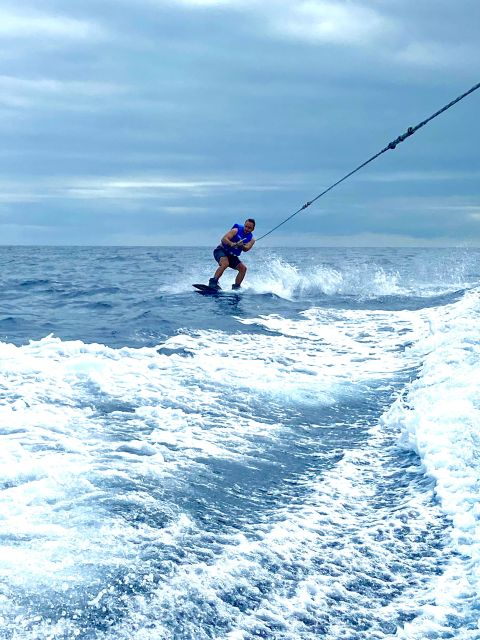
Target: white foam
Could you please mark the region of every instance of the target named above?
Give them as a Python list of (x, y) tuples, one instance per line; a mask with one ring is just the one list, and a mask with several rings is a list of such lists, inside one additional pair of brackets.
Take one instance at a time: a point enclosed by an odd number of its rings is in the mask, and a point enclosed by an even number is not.
[[(461, 302), (443, 309), (441, 313), (435, 310), (430, 311), (430, 334), (410, 349), (425, 360), (419, 377), (409, 386), (407, 394), (396, 402), (384, 418), (386, 425), (401, 428), (401, 444), (416, 451), (421, 458), (427, 474), (435, 479), (435, 491), (444, 512), (451, 522), (450, 547), (462, 557), (453, 562), (443, 576), (433, 585), (431, 595), (433, 606), (428, 606), (416, 621), (405, 626), (402, 638), (425, 638), (426, 630), (438, 628), (445, 630), (447, 613), (468, 614), (469, 601), (475, 601), (480, 591), (480, 528), (478, 524), (480, 512), (480, 438), (479, 434), (480, 414), (480, 342), (478, 338), (478, 325), (480, 309), (480, 295), (478, 290), (468, 293)], [(467, 630), (457, 638), (473, 638)]]
[[(476, 255), (453, 253), (432, 252), (430, 260), (424, 253), (405, 255), (401, 261), (393, 259), (391, 255), (373, 255), (369, 252), (353, 252), (340, 249), (334, 253), (320, 249), (316, 253), (294, 252), (287, 250), (266, 249), (260, 246), (246, 256), (244, 260), (248, 269), (247, 276), (242, 286), (244, 291), (262, 294), (273, 294), (287, 300), (325, 296), (341, 296), (363, 300), (387, 296), (426, 297), (437, 296), (476, 286), (477, 278), (469, 272), (475, 269)], [(181, 266), (174, 278), (159, 285), (159, 293), (176, 294), (191, 291), (193, 282), (207, 282), (217, 267), (208, 251), (194, 266), (189, 262)], [(235, 270), (227, 269), (220, 283), (228, 291), (236, 275)], [(400, 261), (403, 267), (400, 271), (396, 266)]]
[[(97, 344), (87, 345), (79, 341), (65, 342), (52, 337), (20, 347), (0, 342), (4, 396), (0, 405), (1, 433), (1, 509), (3, 544), (0, 559), (0, 574), (12, 588), (28, 583), (33, 591), (43, 585), (52, 590), (72, 581), (79, 585), (92, 579), (90, 567), (100, 568), (114, 561), (123, 563), (136, 554), (135, 535), (128, 527), (115, 527), (115, 520), (108, 520), (105, 528), (98, 526), (104, 500), (110, 500), (110, 484), (169, 481), (207, 456), (234, 459), (248, 456), (253, 449), (258, 456), (261, 445), (259, 438), (270, 439), (284, 426), (271, 419), (262, 423), (249, 408), (249, 400), (265, 393), (278, 393), (283, 399), (307, 400), (315, 395), (315, 402), (335, 402), (335, 393), (324, 379), (314, 374), (311, 366), (292, 377), (289, 362), (274, 355), (273, 336), (264, 336), (257, 344), (259, 357), (252, 363), (250, 335), (229, 336), (220, 332), (201, 332), (196, 335), (181, 335), (166, 343), (174, 350), (179, 344), (191, 348), (192, 358), (158, 353), (156, 349), (113, 349)], [(129, 493), (128, 500), (141, 510), (145, 497)], [(104, 548), (110, 548), (109, 558), (105, 557)], [(252, 379), (259, 381), (252, 391)], [(79, 550), (83, 561), (76, 562)]]
[[(169, 634), (176, 614), (183, 620), (182, 632), (186, 635), (206, 637), (203, 627), (194, 631), (199, 607), (206, 607), (227, 624), (228, 631), (218, 633), (229, 640), (247, 639), (254, 636), (275, 637), (272, 629), (279, 629), (280, 637), (291, 640), (301, 637), (319, 637), (320, 631), (308, 630), (308, 625), (320, 624), (322, 619), (329, 619), (327, 630), (320, 635), (327, 640), (336, 640), (349, 630), (349, 618), (368, 616), (370, 637), (387, 638), (380, 625), (395, 619), (395, 609), (417, 610), (420, 605), (411, 605), (419, 587), (410, 581), (415, 577), (413, 566), (404, 567), (404, 576), (399, 577), (387, 567), (403, 563), (404, 543), (396, 531), (404, 525), (405, 520), (398, 520), (398, 508), (392, 512), (391, 505), (371, 511), (371, 504), (382, 476), (388, 450), (379, 432), (374, 448), (348, 454), (336, 467), (319, 478), (303, 480), (308, 491), (302, 503), (292, 510), (290, 506), (266, 513), (264, 521), (246, 523), (243, 531), (229, 536), (220, 552), (208, 562), (196, 562), (178, 567), (173, 576), (154, 590), (148, 602), (138, 598), (130, 602), (128, 618), (114, 628), (108, 638), (126, 639), (134, 635), (144, 640), (152, 640)], [(359, 587), (352, 586), (352, 580), (365, 577), (371, 583), (383, 583), (394, 592), (401, 586), (403, 595), (395, 599), (391, 609), (382, 606), (382, 596), (375, 601)], [(407, 506), (409, 511), (423, 512), (428, 497), (412, 496)], [(423, 518), (409, 519), (410, 538), (415, 539), (422, 535)], [(255, 604), (245, 613), (240, 605), (229, 602), (228, 593), (240, 600), (250, 598)], [(266, 593), (260, 589), (262, 583), (269, 585)], [(158, 612), (152, 620), (151, 610)]]
[(407, 293), (407, 289), (399, 285), (399, 276), (397, 272), (387, 273), (381, 266), (363, 263), (353, 266), (347, 266), (342, 270), (323, 265), (313, 264), (309, 266), (303, 264), (299, 266), (290, 263), (281, 257), (273, 256), (265, 264), (258, 266), (255, 271), (248, 279), (245, 286), (258, 293), (272, 293), (286, 299), (315, 294), (333, 295), (337, 294), (364, 298), (389, 295), (398, 295)]
[(417, 339), (428, 332), (428, 325), (421, 313), (406, 311), (387, 312), (377, 311), (334, 311), (313, 308), (299, 314), (295, 319), (288, 319), (275, 315), (262, 316), (250, 319), (238, 318), (239, 322), (246, 324), (255, 324), (282, 335), (275, 337), (275, 344), (282, 344), (282, 351), (291, 354), (292, 362), (300, 363), (323, 377), (328, 370), (330, 378), (330, 385), (333, 379), (364, 380), (394, 373), (407, 365), (410, 358), (399, 348), (405, 343)]
[[(383, 542), (372, 542), (375, 525), (367, 523), (369, 493), (375, 489), (374, 476), (381, 474), (382, 448), (349, 454), (323, 479), (303, 478), (311, 496), (302, 504), (268, 513), (269, 520), (247, 523), (242, 534), (225, 538), (215, 560), (181, 564), (164, 583), (155, 588), (139, 549), (182, 545), (183, 536), (195, 534), (195, 526), (176, 506), (165, 504), (167, 523), (162, 529), (144, 522), (134, 525), (122, 518), (122, 508), (143, 513), (160, 505), (143, 487), (182, 481), (182, 473), (202, 464), (205, 457), (247, 462), (250, 455), (262, 456), (262, 442), (277, 438), (286, 428), (279, 417), (259, 419), (251, 405), (274, 399), (278, 406), (333, 405), (345, 396), (357, 397), (373, 379), (388, 388), (405, 368), (426, 359), (422, 377), (412, 385), (407, 401), (399, 401), (385, 418), (387, 425), (402, 423), (405, 446), (416, 447), (437, 484), (442, 507), (453, 519), (452, 547), (468, 557), (473, 578), (454, 580), (461, 561), (453, 562), (433, 589), (436, 605), (432, 612), (428, 599), (415, 605), (424, 615), (401, 632), (414, 639), (444, 621), (447, 612), (461, 609), (461, 597), (473, 598), (473, 587), (478, 588), (478, 509), (475, 458), (465, 455), (475, 445), (478, 398), (473, 391), (479, 349), (470, 331), (478, 310), (478, 298), (472, 295), (442, 311), (402, 312), (329, 312), (314, 308), (291, 320), (272, 315), (239, 320), (245, 326), (260, 325), (272, 334), (211, 331), (178, 334), (163, 345), (170, 356), (153, 349), (111, 349), (103, 345), (65, 342), (52, 337), (21, 347), (0, 343), (4, 397), (0, 405), (2, 480), (6, 487), (1, 496), (2, 529), (7, 540), (0, 558), (0, 576), (12, 588), (35, 590), (88, 588), (93, 609), (109, 599), (109, 585), (95, 576), (116, 566), (135, 574), (149, 592), (148, 600), (139, 593), (128, 600), (129, 621), (116, 626), (110, 637), (148, 639), (168, 633), (168, 621), (152, 619), (152, 611), (172, 611), (180, 598), (188, 603), (190, 596), (210, 601), (231, 624), (231, 639), (248, 636), (252, 629), (284, 624), (284, 638), (297, 638), (302, 628), (297, 615), (326, 610), (335, 596), (348, 600), (349, 568), (370, 572), (386, 558)], [(63, 633), (74, 637), (80, 627), (64, 617), (58, 624), (42, 620), (32, 627), (19, 625), (18, 638), (25, 640)], [(290, 566), (294, 561), (305, 573), (291, 592), (282, 591), (290, 576), (281, 574), (269, 599), (254, 591), (260, 581), (273, 579), (270, 566)], [(243, 614), (223, 600), (220, 592), (240, 586), (261, 601), (254, 614)], [(327, 541), (331, 541), (331, 575), (315, 571), (315, 560)], [(340, 530), (354, 537), (340, 553), (333, 546)], [(397, 526), (389, 505), (382, 516), (389, 521), (385, 536)], [(115, 497), (119, 515), (102, 510), (102, 503)], [(18, 614), (1, 605), (2, 616), (14, 619)], [(118, 487), (134, 483), (136, 491), (122, 494)], [(360, 611), (365, 604), (360, 595), (350, 602)], [(397, 537), (386, 554), (393, 562)], [(455, 434), (451, 425), (460, 421), (463, 429)], [(372, 551), (372, 561), (361, 550), (366, 546)], [(330, 638), (337, 638), (342, 630), (333, 628)], [(407, 342), (414, 342), (416, 347), (404, 350)], [(405, 595), (405, 604), (417, 587)], [(362, 517), (365, 529), (357, 528)]]

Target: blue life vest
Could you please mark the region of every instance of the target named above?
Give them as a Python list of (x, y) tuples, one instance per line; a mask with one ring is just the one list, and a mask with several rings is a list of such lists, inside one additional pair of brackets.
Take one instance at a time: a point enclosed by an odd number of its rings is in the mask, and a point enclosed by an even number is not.
[[(236, 223), (232, 226), (232, 229), (237, 229), (237, 233), (231, 240), (231, 242), (237, 242), (243, 239), (244, 243), (248, 243), (253, 237), (253, 233), (246, 233), (243, 225)], [(227, 253), (232, 254), (238, 256), (242, 253), (241, 247), (232, 247), (228, 246), (224, 243), (222, 243), (222, 246)]]

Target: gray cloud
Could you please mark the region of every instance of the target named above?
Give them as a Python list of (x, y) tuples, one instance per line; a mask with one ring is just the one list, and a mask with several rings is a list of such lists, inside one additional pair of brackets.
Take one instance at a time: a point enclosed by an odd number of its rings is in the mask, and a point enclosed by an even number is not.
[[(141, 0), (134, 4), (128, 0), (89, 0), (74, 6), (50, 0), (41, 2), (1, 8), (0, 118), (1, 224), (3, 243), (133, 243), (148, 239), (161, 243), (187, 244), (199, 240), (189, 233), (189, 224), (202, 227), (202, 242), (209, 244), (241, 214), (256, 215), (260, 235), (348, 171), (474, 83), (480, 48), (476, 27), (480, 18), (480, 5), (470, 0), (455, 4), (440, 0), (434, 6), (425, 0), (338, 2), (291, 0)], [(375, 237), (380, 242), (480, 242), (476, 186), (480, 169), (475, 144), (480, 90), (335, 190), (268, 240), (271, 244), (304, 238), (320, 243)]]

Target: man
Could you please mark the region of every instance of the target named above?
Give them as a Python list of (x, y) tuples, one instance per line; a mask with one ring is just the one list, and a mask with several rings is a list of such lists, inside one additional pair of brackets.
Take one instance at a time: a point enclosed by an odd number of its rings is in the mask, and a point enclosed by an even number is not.
[(209, 286), (216, 289), (221, 289), (218, 281), (228, 267), (238, 271), (235, 281), (231, 289), (239, 289), (247, 271), (247, 267), (239, 258), (242, 252), (249, 251), (253, 246), (255, 242), (252, 233), (255, 227), (255, 220), (250, 218), (245, 221), (244, 225), (236, 224), (223, 236), (220, 245), (217, 246), (213, 253), (215, 259), (219, 265), (214, 275), (209, 281)]

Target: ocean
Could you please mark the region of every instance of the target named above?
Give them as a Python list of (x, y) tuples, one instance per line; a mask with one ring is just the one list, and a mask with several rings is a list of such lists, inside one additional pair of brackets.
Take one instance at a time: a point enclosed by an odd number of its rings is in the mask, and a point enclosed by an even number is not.
[(249, 268), (242, 290), (231, 291), (235, 272), (225, 272), (220, 295), (206, 296), (194, 291), (191, 283), (206, 282), (216, 268), (209, 248), (1, 247), (0, 340), (0, 639), (5, 640), (254, 640), (373, 640), (480, 639), (480, 588), (480, 250), (470, 249), (266, 249), (259, 243), (244, 259)]

